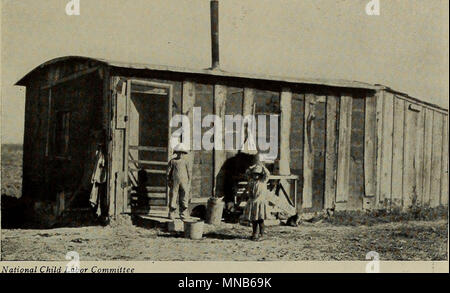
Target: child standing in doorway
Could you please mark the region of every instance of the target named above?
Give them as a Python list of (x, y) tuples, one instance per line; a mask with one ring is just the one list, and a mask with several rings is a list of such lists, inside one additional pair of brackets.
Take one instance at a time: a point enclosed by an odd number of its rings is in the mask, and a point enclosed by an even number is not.
[(249, 197), (247, 204), (244, 211), (244, 219), (250, 221), (252, 224), (253, 232), (251, 238), (253, 240), (263, 240), (265, 228), (263, 221), (267, 219), (270, 212), (268, 208), (268, 194), (267, 183), (270, 175), (267, 169), (259, 163), (255, 165), (250, 167), (247, 173), (249, 177), (249, 182), (247, 190)]

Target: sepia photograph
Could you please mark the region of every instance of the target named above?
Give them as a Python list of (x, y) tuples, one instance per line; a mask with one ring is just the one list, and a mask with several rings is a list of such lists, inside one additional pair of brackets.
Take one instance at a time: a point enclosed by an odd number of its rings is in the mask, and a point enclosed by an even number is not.
[[(393, 272), (401, 267), (380, 266), (380, 262), (405, 262), (416, 266), (415, 271), (448, 272), (448, 120), (449, 48), (448, 44), (449, 2), (445, 0), (35, 0), (1, 0), (1, 254), (0, 273), (22, 272), (57, 273), (80, 270), (89, 261), (87, 272), (129, 272), (137, 262), (207, 262), (264, 265), (268, 270), (290, 272), (279, 267), (281, 262), (296, 263), (299, 270), (308, 271), (308, 262), (321, 263), (345, 262), (349, 269), (364, 273)], [(58, 266), (19, 266), (23, 262), (60, 262)], [(104, 270), (95, 266), (104, 262), (123, 263), (124, 267), (109, 265)]]

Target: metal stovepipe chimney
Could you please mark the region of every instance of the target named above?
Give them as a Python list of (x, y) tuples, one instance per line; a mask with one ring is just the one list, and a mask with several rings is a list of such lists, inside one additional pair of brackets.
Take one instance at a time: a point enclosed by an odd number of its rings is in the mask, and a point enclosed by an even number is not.
[(219, 1), (217, 0), (212, 0), (210, 1), (210, 5), (211, 29), (211, 42), (212, 64), (211, 68), (214, 70), (215, 69), (219, 69), (220, 65), (219, 58)]

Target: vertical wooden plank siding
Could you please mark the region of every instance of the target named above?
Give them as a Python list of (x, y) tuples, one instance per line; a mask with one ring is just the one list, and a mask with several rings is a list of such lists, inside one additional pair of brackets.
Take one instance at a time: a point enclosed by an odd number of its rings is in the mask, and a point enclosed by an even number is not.
[(365, 99), (359, 95), (355, 95), (352, 100), (351, 136), (350, 142), (351, 148), (350, 146), (349, 183), (349, 196), (345, 206), (346, 210), (360, 210), (371, 206), (371, 197), (365, 197), (364, 166), (364, 153), (365, 109)]
[[(284, 88), (281, 93), (280, 98), (280, 102), (281, 120), (279, 129), (281, 130), (279, 134), (280, 141), (279, 142), (280, 149), (279, 152), (280, 156), (279, 161), (279, 171), (280, 175), (291, 175), (290, 164), (291, 159), (290, 156), (290, 144), (291, 122), (292, 100), (292, 93), (290, 89)], [(280, 180), (291, 199), (296, 197), (292, 195), (291, 186), (291, 182), (284, 180)]]
[(113, 144), (114, 140), (113, 138), (114, 134), (115, 125), (114, 108), (113, 90), (113, 86), (115, 82), (115, 78), (110, 76), (108, 83), (109, 103), (110, 107), (109, 112), (109, 121), (108, 132), (106, 132), (107, 142), (107, 155), (106, 157), (108, 162), (107, 167), (107, 190), (108, 208), (108, 212), (109, 216), (114, 216), (114, 200), (113, 177), (112, 171), (114, 162), (113, 158), (114, 148)]
[[(103, 111), (103, 128), (105, 135), (106, 142), (105, 140), (106, 151), (105, 158), (107, 163), (106, 164), (107, 169), (108, 169), (106, 182), (109, 186), (110, 180), (111, 174), (110, 169), (112, 161), (111, 158), (111, 153), (112, 147), (110, 139), (111, 135), (110, 136), (111, 126), (111, 94), (110, 87), (111, 83), (110, 72), (110, 67), (105, 66), (103, 70), (103, 105), (102, 109)], [(106, 197), (108, 213), (110, 211), (111, 199), (113, 196), (111, 193), (112, 190), (110, 188), (106, 188)]]
[(125, 145), (126, 135), (125, 131), (127, 124), (127, 94), (128, 86), (130, 83), (125, 80), (120, 80), (119, 84), (120, 86), (117, 93), (116, 98), (118, 117), (116, 128), (117, 135), (116, 146), (116, 156), (115, 158), (118, 162), (117, 166), (116, 199), (116, 215), (119, 215), (125, 211), (124, 208), (125, 205), (126, 189), (124, 185), (125, 181), (125, 176), (128, 175), (124, 173), (125, 169), (124, 167), (126, 163), (125, 156)]
[(292, 98), (292, 92), (288, 89), (283, 89), (280, 99), (281, 114), (280, 137), (280, 167), (279, 169), (280, 175), (290, 175), (290, 142), (291, 120)]
[(424, 146), (424, 163), (423, 186), (423, 205), (430, 205), (431, 178), (431, 165), (433, 137), (433, 111), (427, 108), (425, 112), (425, 123)]
[(325, 197), (324, 208), (327, 209), (333, 208), (335, 204), (336, 192), (336, 182), (337, 160), (337, 117), (338, 97), (334, 96), (327, 96), (326, 115), (326, 150), (325, 173)]
[(242, 114), (245, 118), (246, 115), (251, 115), (254, 103), (255, 95), (255, 90), (251, 88), (244, 88), (244, 94), (243, 103)]
[(339, 137), (338, 150), (338, 158), (337, 181), (336, 202), (345, 202), (348, 200), (349, 190), (349, 177), (351, 140), (351, 131), (352, 109), (352, 96), (342, 96), (340, 103)]
[(302, 205), (303, 181), (303, 163), (304, 141), (304, 106), (305, 106), (303, 94), (293, 93), (292, 103), (291, 120), (290, 150), (291, 152), (290, 156), (291, 160), (290, 165), (291, 173), (299, 176), (298, 186), (297, 191), (297, 212), (301, 212)]
[(380, 203), (382, 203), (382, 206), (386, 208), (390, 206), (391, 196), (392, 170), (392, 141), (393, 137), (394, 105), (393, 101), (395, 97), (391, 94), (386, 92), (383, 96), (383, 119), (382, 144), (381, 146), (382, 150), (381, 173), (380, 198)]
[(375, 197), (376, 193), (376, 148), (377, 140), (376, 136), (377, 132), (376, 123), (376, 96), (370, 97), (365, 97), (365, 124), (364, 147), (364, 165), (365, 197)]
[(403, 208), (407, 209), (413, 205), (417, 200), (417, 188), (416, 181), (417, 163), (415, 159), (416, 155), (416, 146), (417, 124), (418, 117), (419, 113), (412, 109), (414, 105), (406, 101), (405, 106), (405, 118), (404, 141), (404, 147), (403, 151), (404, 155), (403, 176)]
[(383, 119), (384, 91), (378, 91), (376, 95), (376, 130), (377, 140), (376, 145), (377, 149), (376, 170), (376, 193), (375, 206), (380, 207), (381, 190), (382, 176), (382, 154), (383, 136), (382, 138), (383, 132)]
[[(110, 179), (109, 186), (113, 193), (110, 198), (109, 214), (114, 217), (123, 212), (124, 203), (123, 202), (123, 182), (124, 144), (124, 129), (121, 127), (125, 127), (126, 106), (126, 102), (125, 96), (126, 92), (126, 83), (122, 82), (119, 77), (113, 77), (111, 82), (113, 92), (112, 99), (114, 110), (113, 112), (116, 116), (111, 118), (112, 139)], [(118, 127), (117, 123), (123, 124)], [(121, 106), (117, 104), (121, 102)], [(120, 112), (124, 109), (124, 113)], [(125, 100), (124, 104), (122, 100)], [(117, 117), (120, 115), (120, 119)]]
[(404, 135), (404, 129), (405, 101), (394, 96), (394, 119), (393, 142), (392, 165), (392, 181), (391, 202), (394, 206), (398, 207), (402, 207), (403, 183), (403, 157)]
[(414, 134), (416, 147), (415, 158), (415, 166), (416, 172), (415, 176), (416, 196), (417, 194), (416, 201), (416, 205), (422, 205), (423, 201), (424, 164), (424, 145), (425, 115), (425, 108), (419, 106), (418, 108), (420, 112), (417, 115), (417, 122), (416, 133)]
[(430, 200), (430, 206), (435, 207), (439, 206), (440, 202), (442, 165), (442, 145), (443, 139), (442, 135), (443, 123), (443, 114), (434, 111), (433, 126), (433, 137), (432, 152), (431, 175)]
[(304, 129), (304, 157), (303, 155), (304, 162), (303, 164), (304, 168), (303, 172), (304, 176), (303, 187), (303, 208), (312, 208), (313, 204), (313, 183), (314, 161), (313, 139), (314, 135), (314, 125), (313, 121), (315, 116), (314, 111), (315, 96), (311, 94), (307, 94), (305, 97)]
[(50, 139), (50, 135), (52, 111), (52, 90), (50, 87), (49, 91), (48, 100), (48, 105), (47, 112), (48, 110), (47, 119), (47, 129), (46, 136), (45, 155), (46, 157), (49, 156)]
[[(129, 150), (131, 129), (130, 128), (130, 112), (132, 107), (131, 94), (131, 80), (128, 80), (126, 84), (126, 114), (128, 118), (125, 120), (126, 125), (126, 129), (124, 135), (125, 136), (124, 143), (124, 152), (123, 175), (124, 186), (123, 195), (123, 212), (131, 212), (131, 201), (129, 197), (130, 194), (129, 191), (131, 189), (128, 178), (128, 173), (129, 169), (128, 168)], [(138, 157), (135, 158), (139, 159)]]
[(190, 172), (191, 176), (191, 187), (192, 185), (193, 169), (195, 153), (192, 150), (193, 140), (192, 142), (193, 128), (193, 106), (194, 108), (196, 98), (195, 83), (190, 81), (183, 81), (182, 88), (182, 109), (181, 111), (183, 115), (187, 115), (189, 117), (190, 125), (190, 146), (191, 150), (188, 155), (188, 160), (189, 158), (191, 168)]
[(127, 175), (125, 172), (126, 158), (125, 154), (126, 148), (125, 149), (126, 137), (127, 115), (127, 96), (128, 86), (132, 84), (126, 80), (122, 80), (118, 83), (122, 85), (116, 96), (117, 100), (118, 121), (116, 126), (117, 130), (116, 159), (118, 160), (117, 171), (118, 176), (117, 177), (116, 190), (117, 188), (116, 197), (116, 215), (120, 215), (121, 213), (126, 212), (124, 208), (126, 204), (125, 199), (127, 197), (125, 185), (125, 178)]
[(316, 95), (314, 110), (315, 118), (313, 122), (314, 126), (314, 136), (312, 137), (314, 156), (313, 189), (313, 210), (318, 211), (323, 210), (325, 193), (325, 164), (326, 142), (326, 96)]
[(108, 187), (109, 197), (109, 216), (113, 217), (115, 216), (116, 190), (115, 186), (116, 180), (116, 168), (117, 162), (115, 158), (116, 154), (116, 116), (116, 98), (115, 100), (116, 92), (116, 86), (118, 82), (118, 77), (111, 77), (110, 80), (111, 104), (112, 109), (111, 114), (112, 116), (110, 122), (111, 123), (110, 130), (110, 135), (111, 139), (109, 143), (109, 148), (108, 159), (110, 163), (108, 167), (108, 172), (109, 176), (108, 180), (109, 189)]
[[(182, 110), (181, 110), (184, 115), (188, 115), (192, 126), (192, 120), (191, 122), (192, 116), (192, 108), (194, 107), (195, 103), (195, 83), (194, 83), (190, 81), (184, 81), (182, 87)], [(192, 136), (192, 132), (191, 130), (191, 134)]]
[(115, 149), (115, 155), (114, 159), (117, 161), (116, 168), (114, 173), (116, 174), (115, 179), (116, 200), (115, 207), (115, 216), (120, 215), (123, 211), (123, 199), (124, 197), (123, 192), (123, 188), (122, 184), (124, 180), (122, 166), (123, 168), (123, 158), (124, 144), (123, 146), (124, 138), (124, 130), (116, 130)]
[(109, 89), (110, 89), (109, 85), (110, 81), (110, 67), (106, 66), (101, 69), (103, 81), (103, 101), (102, 99), (103, 105), (103, 127), (105, 131), (110, 127), (109, 123), (110, 123), (110, 93)]
[[(219, 196), (223, 196), (223, 194), (217, 194), (217, 184), (218, 186), (217, 177), (222, 167), (226, 160), (226, 153), (224, 149), (224, 126), (225, 112), (227, 92), (227, 87), (223, 85), (214, 85), (214, 114), (221, 118), (221, 125), (215, 125), (215, 135), (214, 140), (215, 144), (214, 151), (214, 172), (213, 195)], [(221, 138), (220, 142), (216, 141)]]
[(443, 205), (448, 205), (448, 147), (449, 149), (448, 142), (448, 116), (444, 114), (443, 125), (443, 132), (442, 136), (443, 140), (442, 151), (442, 162), (441, 185), (441, 189), (440, 204)]
[[(196, 150), (193, 167), (193, 179), (195, 182), (192, 186), (192, 197), (210, 197), (214, 186), (214, 154), (213, 150), (204, 150), (202, 147), (201, 150)], [(202, 132), (196, 131), (203, 136), (206, 134), (210, 135), (214, 135), (214, 131), (206, 127), (201, 127), (202, 119), (209, 115), (213, 114), (214, 110), (214, 103), (213, 99), (214, 91), (214, 86), (206, 83), (196, 83), (195, 88), (196, 99), (195, 103), (195, 107), (201, 107), (201, 116), (194, 117), (194, 123), (196, 128), (200, 128)], [(193, 141), (194, 144), (198, 142), (199, 148), (203, 141)]]
[(127, 115), (126, 106), (126, 81), (120, 80), (119, 80), (116, 97), (116, 128), (119, 129), (125, 129), (126, 127), (126, 121), (125, 116)]

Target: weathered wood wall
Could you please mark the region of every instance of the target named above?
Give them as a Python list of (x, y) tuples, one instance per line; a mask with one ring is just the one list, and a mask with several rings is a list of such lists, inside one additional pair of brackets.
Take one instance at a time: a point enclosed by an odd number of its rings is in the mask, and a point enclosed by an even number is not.
[[(88, 204), (87, 198), (89, 194), (88, 187), (89, 176), (86, 171), (91, 169), (92, 162), (91, 157), (95, 155), (96, 138), (103, 128), (103, 87), (104, 69), (94, 62), (84, 61), (67, 61), (53, 64), (33, 74), (30, 78), (27, 85), (25, 117), (24, 149), (23, 162), (23, 196), (33, 201), (50, 202), (56, 202), (56, 193), (63, 192), (68, 199), (75, 193), (79, 194), (79, 200), (72, 203), (81, 207)], [(68, 151), (66, 155), (60, 156), (56, 152), (55, 138), (56, 114), (60, 111), (70, 112)]]
[(353, 100), (352, 107), (351, 141), (350, 156), (350, 169), (349, 173), (350, 183), (349, 181), (350, 189), (349, 198), (346, 206), (346, 210), (359, 210), (363, 208), (363, 203), (365, 195), (364, 159), (364, 154), (365, 120), (365, 97), (356, 96)]
[(377, 97), (376, 103), (377, 145), (378, 149), (377, 160), (377, 188), (375, 205), (379, 208), (400, 208), (406, 210), (413, 206), (426, 206), (435, 207), (448, 204), (448, 113), (440, 109), (416, 101), (402, 95), (393, 93), (389, 91), (381, 91)]
[[(257, 83), (252, 84), (245, 80), (227, 80), (199, 78), (153, 72), (149, 76), (137, 75), (135, 71), (120, 70), (107, 77), (108, 82), (104, 82), (106, 67), (99, 75), (95, 64), (82, 64), (75, 62), (51, 65), (44, 72), (31, 78), (27, 90), (24, 149), (24, 193), (53, 201), (56, 190), (73, 190), (86, 176), (85, 171), (90, 160), (84, 154), (91, 152), (95, 141), (89, 138), (94, 130), (109, 129), (108, 136), (113, 139), (109, 142), (110, 214), (117, 214), (126, 211), (125, 199), (119, 170), (123, 170), (123, 142), (125, 138), (123, 129), (116, 126), (117, 96), (113, 94), (121, 76), (171, 84), (173, 88), (172, 115), (183, 113), (192, 118), (192, 107), (201, 107), (201, 118), (211, 114), (227, 115), (270, 114), (279, 115), (281, 126), (278, 136), (278, 158), (270, 168), (274, 173), (299, 175), (298, 211), (315, 211), (327, 208), (350, 210), (399, 207), (405, 209), (413, 205), (435, 206), (448, 204), (448, 113), (441, 110), (388, 91), (357, 90), (325, 87), (321, 89), (297, 85), (290, 88), (285, 85)], [(196, 150), (192, 152), (193, 168), (192, 197), (210, 197), (214, 192), (221, 196), (230, 185), (226, 179), (221, 189), (217, 189), (224, 166), (237, 157), (235, 151), (212, 151)], [(55, 165), (52, 155), (51, 139), (46, 137), (54, 120), (52, 111), (69, 108), (73, 112), (71, 120), (71, 145), (76, 145), (67, 164)], [(75, 79), (77, 72), (88, 74)], [(60, 185), (50, 184), (49, 180), (57, 180)], [(211, 127), (202, 128), (203, 136)], [(49, 193), (50, 186), (57, 187)], [(53, 84), (62, 80), (66, 83)]]

